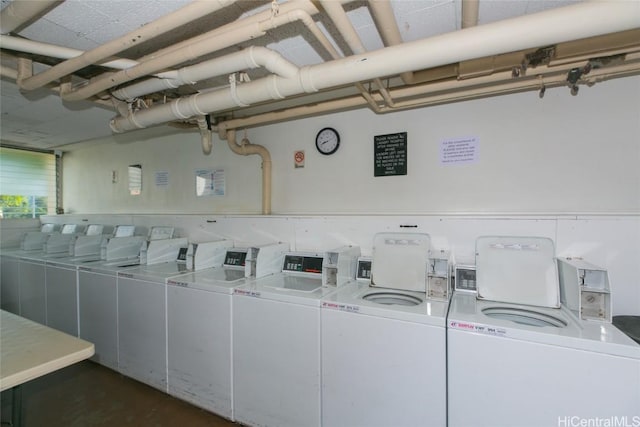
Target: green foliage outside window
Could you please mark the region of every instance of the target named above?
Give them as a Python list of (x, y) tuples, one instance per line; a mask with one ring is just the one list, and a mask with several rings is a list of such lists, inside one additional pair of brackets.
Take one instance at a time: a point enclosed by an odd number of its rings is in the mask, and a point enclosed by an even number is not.
[(0, 218), (36, 218), (47, 213), (47, 197), (27, 196), (0, 195)]

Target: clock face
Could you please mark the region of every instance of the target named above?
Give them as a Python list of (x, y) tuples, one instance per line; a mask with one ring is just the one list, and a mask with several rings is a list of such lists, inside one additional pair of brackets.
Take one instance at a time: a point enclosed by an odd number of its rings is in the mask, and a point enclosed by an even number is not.
[(321, 154), (328, 155), (335, 153), (338, 150), (340, 142), (340, 138), (338, 133), (335, 129), (327, 127), (319, 131), (316, 137), (316, 147)]

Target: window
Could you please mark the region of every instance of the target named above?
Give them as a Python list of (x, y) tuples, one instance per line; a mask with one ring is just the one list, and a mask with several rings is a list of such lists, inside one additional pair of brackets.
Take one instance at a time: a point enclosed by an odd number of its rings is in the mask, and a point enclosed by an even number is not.
[(56, 159), (54, 154), (0, 147), (0, 218), (37, 218), (42, 215), (55, 214), (56, 210)]

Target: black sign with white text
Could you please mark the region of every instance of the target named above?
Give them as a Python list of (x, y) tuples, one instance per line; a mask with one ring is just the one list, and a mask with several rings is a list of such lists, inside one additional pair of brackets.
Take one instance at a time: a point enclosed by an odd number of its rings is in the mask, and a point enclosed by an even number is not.
[(374, 136), (374, 176), (382, 176), (407, 175), (407, 132)]

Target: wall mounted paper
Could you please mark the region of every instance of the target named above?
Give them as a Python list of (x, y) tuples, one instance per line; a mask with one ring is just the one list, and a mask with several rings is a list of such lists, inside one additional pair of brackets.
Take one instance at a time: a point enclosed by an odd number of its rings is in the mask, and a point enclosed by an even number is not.
[(196, 194), (198, 197), (209, 196), (225, 196), (225, 175), (223, 169), (204, 169), (196, 171)]
[(479, 137), (467, 137), (442, 141), (440, 145), (440, 165), (463, 164), (474, 163), (478, 161), (479, 155)]

